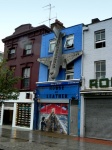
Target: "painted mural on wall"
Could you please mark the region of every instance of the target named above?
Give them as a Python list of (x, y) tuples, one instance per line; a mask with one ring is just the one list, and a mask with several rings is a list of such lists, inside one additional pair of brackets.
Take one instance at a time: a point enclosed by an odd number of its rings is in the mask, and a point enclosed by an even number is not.
[(51, 103), (41, 103), (40, 110), (40, 130), (45, 131), (49, 131), (54, 132), (63, 133), (67, 134), (68, 124), (68, 104), (61, 104), (57, 103), (59, 104), (54, 103), (50, 104)]

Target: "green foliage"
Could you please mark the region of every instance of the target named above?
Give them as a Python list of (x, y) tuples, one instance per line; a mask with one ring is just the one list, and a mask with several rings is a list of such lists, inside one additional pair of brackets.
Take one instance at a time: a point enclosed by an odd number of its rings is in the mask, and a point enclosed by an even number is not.
[(14, 70), (10, 70), (10, 69), (7, 65), (7, 63), (4, 59), (3, 62), (0, 63), (0, 100), (8, 100), (12, 99), (16, 100), (18, 98), (19, 94), (19, 90), (16, 88), (15, 87), (15, 86), (20, 79), (19, 77), (14, 77)]

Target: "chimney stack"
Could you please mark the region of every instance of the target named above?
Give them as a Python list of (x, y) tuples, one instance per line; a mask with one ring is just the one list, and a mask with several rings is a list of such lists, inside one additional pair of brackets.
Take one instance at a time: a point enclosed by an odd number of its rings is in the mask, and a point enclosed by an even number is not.
[(62, 21), (61, 23), (57, 18), (54, 23), (51, 24), (51, 28), (52, 30), (55, 25), (59, 30), (65, 28), (63, 25)]
[(91, 22), (92, 24), (97, 23), (101, 21), (97, 18), (94, 18), (94, 20), (93, 18)]

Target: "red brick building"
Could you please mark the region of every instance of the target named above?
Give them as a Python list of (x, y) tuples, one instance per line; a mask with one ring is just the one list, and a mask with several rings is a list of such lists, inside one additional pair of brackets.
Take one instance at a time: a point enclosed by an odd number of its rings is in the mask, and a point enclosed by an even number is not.
[(44, 25), (38, 26), (39, 27), (34, 27), (33, 28), (31, 24), (25, 24), (16, 28), (14, 33), (10, 36), (8, 36), (2, 40), (4, 44), (4, 58), (7, 59), (7, 63), (9, 67), (14, 69), (14, 73), (16, 77), (17, 76), (22, 77), (22, 81), (18, 82), (17, 87), (20, 91), (20, 95), (18, 100), (16, 101), (6, 101), (2, 106), (0, 110), (1, 110), (0, 123), (1, 125), (6, 124), (11, 124), (13, 128), (14, 127), (27, 127), (31, 129), (33, 128), (33, 106), (34, 108), (33, 99), (33, 92), (36, 87), (35, 84), (38, 80), (39, 62), (36, 60), (40, 57), (41, 41), (42, 34), (45, 34), (51, 32), (51, 29)]

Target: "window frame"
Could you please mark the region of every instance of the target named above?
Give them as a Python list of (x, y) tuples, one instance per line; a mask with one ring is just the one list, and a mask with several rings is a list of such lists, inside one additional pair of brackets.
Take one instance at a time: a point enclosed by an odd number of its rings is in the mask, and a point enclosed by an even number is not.
[[(30, 83), (31, 71), (31, 67), (26, 67), (22, 68), (22, 88), (28, 89), (30, 87)], [(27, 73), (28, 71), (26, 69), (29, 69), (29, 72), (25, 77), (25, 69), (26, 71)], [(26, 86), (26, 80), (28, 83), (27, 82), (28, 86)]]
[(49, 41), (49, 51), (47, 52), (52, 53), (55, 51), (53, 50), (51, 50), (51, 45), (54, 44), (54, 46), (55, 44), (54, 49), (56, 45), (56, 39), (53, 39)]
[[(105, 29), (100, 30), (96, 31), (95, 30), (94, 36), (95, 34), (95, 47), (96, 49), (106, 47), (106, 42), (105, 33)], [(99, 33), (99, 39), (97, 41), (97, 36)], [(102, 39), (102, 34), (104, 34), (104, 37)]]
[[(95, 61), (95, 79), (99, 79), (107, 77), (106, 76), (106, 61), (105, 60), (101, 60), (99, 61)], [(104, 71), (101, 69), (102, 67), (102, 63), (104, 63), (105, 67), (104, 65), (105, 70)], [(100, 70), (97, 70), (97, 66), (98, 68), (97, 64), (100, 63), (99, 66), (100, 64), (99, 68), (100, 67)], [(97, 73), (101, 74), (99, 75), (101, 76), (97, 77)], [(105, 74), (104, 77), (102, 76), (103, 72)]]
[[(65, 41), (64, 48), (66, 49), (70, 49), (74, 48), (74, 34), (69, 34), (71, 35), (67, 35)], [(68, 40), (72, 40), (72, 44), (68, 46), (67, 47), (67, 42)]]
[[(8, 54), (8, 59), (14, 59), (16, 56), (16, 49), (14, 48), (10, 48)], [(15, 52), (12, 52), (13, 51)]]
[[(33, 46), (32, 43), (27, 43), (29, 44), (25, 44), (24, 47), (23, 55), (25, 56), (30, 55), (32, 54), (32, 50)], [(27, 46), (31, 46), (31, 48), (27, 48)], [(30, 51), (30, 53), (27, 52)]]
[[(74, 73), (67, 73), (66, 76), (66, 80), (70, 80), (73, 79), (74, 79), (74, 75)], [(73, 76), (71, 79), (71, 77), (68, 79), (68, 75), (69, 76)]]
[[(74, 62), (71, 63), (66, 66), (66, 80), (74, 79)], [(72, 74), (73, 78), (67, 79), (68, 76), (71, 76)]]

